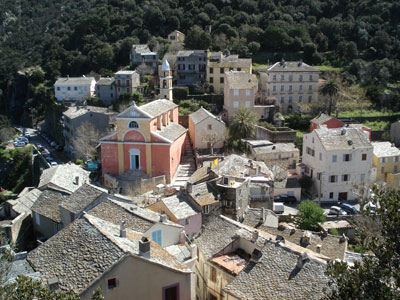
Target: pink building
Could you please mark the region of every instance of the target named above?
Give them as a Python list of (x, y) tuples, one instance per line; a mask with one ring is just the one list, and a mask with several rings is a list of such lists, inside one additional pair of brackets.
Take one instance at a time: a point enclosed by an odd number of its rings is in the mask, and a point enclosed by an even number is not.
[(178, 168), (184, 151), (186, 135), (187, 130), (178, 123), (178, 106), (171, 101), (164, 99), (159, 99), (141, 106), (132, 105), (116, 117), (117, 123), (117, 131), (101, 139), (102, 175), (107, 173), (114, 176), (117, 176), (129, 170), (140, 170), (152, 177), (156, 176), (165, 175), (167, 182), (170, 182)]

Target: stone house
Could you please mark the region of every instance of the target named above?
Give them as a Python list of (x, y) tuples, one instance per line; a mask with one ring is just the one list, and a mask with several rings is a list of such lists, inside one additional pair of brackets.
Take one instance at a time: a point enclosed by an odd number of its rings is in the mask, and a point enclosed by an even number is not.
[(169, 34), (168, 35), (168, 41), (172, 43), (177, 42), (184, 42), (185, 36), (183, 33), (177, 30), (175, 30)]
[(376, 183), (386, 183), (386, 186), (395, 189), (400, 189), (400, 150), (389, 142), (372, 142), (373, 150), (373, 158), (372, 163), (376, 171)]
[(138, 170), (143, 172), (152, 177), (165, 175), (168, 184), (176, 172), (181, 160), (184, 151), (186, 135), (187, 130), (178, 124), (178, 106), (171, 101), (164, 99), (159, 99), (141, 106), (132, 105), (116, 116), (117, 130), (104, 138), (100, 139), (101, 148), (102, 170), (103, 179), (106, 173), (113, 176), (117, 176), (129, 170)]
[(155, 68), (157, 67), (158, 56), (157, 52), (152, 52), (147, 44), (134, 44), (133, 46), (132, 44), (132, 49), (130, 55), (131, 66), (135, 66), (139, 65), (143, 63), (148, 66)]
[(210, 53), (207, 65), (207, 81), (209, 85), (209, 93), (224, 94), (225, 84), (225, 73), (231, 71), (242, 71), (251, 74), (252, 72), (252, 60), (250, 59), (239, 58), (238, 55), (233, 55), (225, 56), (220, 52), (214, 52)]
[[(84, 123), (89, 123), (96, 130), (104, 135), (108, 132), (110, 126), (110, 122), (116, 114), (107, 108), (100, 107), (94, 106), (74, 106), (67, 109), (63, 114), (64, 124), (64, 128), (63, 132), (65, 139), (64, 151), (72, 158), (80, 157), (87, 154), (78, 153), (73, 147), (74, 139), (79, 138), (86, 138), (84, 137), (77, 137), (77, 131), (80, 126)], [(97, 133), (88, 131), (87, 135), (90, 139), (90, 136)]]
[(206, 68), (208, 53), (206, 50), (182, 50), (178, 51), (177, 58), (177, 86), (188, 86), (201, 85), (206, 79)]
[(126, 93), (131, 94), (135, 92), (136, 92), (137, 88), (140, 84), (140, 77), (139, 73), (135, 71), (125, 70), (120, 70), (114, 74), (116, 93), (116, 99), (119, 99), (120, 95)]
[(365, 184), (372, 183), (372, 178), (373, 172), (372, 168), (373, 148), (369, 140), (368, 133), (359, 128), (353, 128), (349, 127), (333, 129), (328, 129), (324, 126), (319, 129), (315, 129), (310, 133), (304, 135), (303, 140), (303, 152), (302, 162), (305, 166), (304, 173), (313, 179), (314, 185), (314, 193), (317, 199), (319, 194), (321, 202), (333, 202), (351, 200), (356, 200), (358, 196), (355, 192), (356, 187)]
[(77, 101), (84, 100), (88, 98), (94, 97), (95, 91), (95, 86), (96, 82), (94, 77), (71, 77), (59, 77), (54, 85), (55, 96), (59, 102), (66, 101)]
[(224, 122), (219, 118), (215, 116), (211, 113), (202, 107), (195, 112), (189, 115), (189, 134), (192, 145), (194, 149), (216, 149), (223, 148), (226, 136), (226, 127)]
[(286, 113), (292, 111), (299, 111), (302, 103), (316, 103), (318, 100), (319, 76), (319, 70), (301, 61), (295, 61), (287, 62), (283, 60), (274, 64), (265, 70), (260, 71), (261, 83), (261, 87), (268, 97), (274, 97), (279, 105), (282, 113)]
[(92, 215), (86, 214), (53, 237), (28, 254), (27, 260), (36, 272), (40, 272), (43, 283), (54, 289), (71, 290), (78, 294), (81, 299), (91, 299), (93, 293), (97, 288), (101, 288), (101, 293), (105, 300), (134, 298), (141, 299), (194, 299), (194, 294), (192, 290), (192, 271), (185, 265), (155, 242), (150, 240), (142, 234), (120, 225), (116, 225), (100, 219)]
[(104, 77), (99, 79), (96, 83), (96, 97), (100, 99), (104, 104), (108, 106), (115, 102), (117, 98), (115, 82), (115, 78), (109, 77)]
[(210, 299), (214, 300), (231, 299), (270, 299), (272, 294), (277, 299), (322, 299), (325, 295), (329, 277), (325, 274), (327, 257), (309, 250), (290, 243), (283, 242), (267, 232), (259, 231), (223, 216), (218, 216), (209, 222), (200, 236), (196, 238), (195, 242), (198, 246), (198, 260), (196, 264), (196, 294), (200, 300)]
[(171, 221), (184, 226), (184, 230), (186, 235), (191, 236), (199, 232), (201, 228), (202, 222), (202, 216), (201, 212), (193, 207), (190, 202), (185, 196), (180, 194), (178, 194), (168, 197), (162, 198), (153, 204), (147, 206), (147, 209), (163, 214), (166, 214)]

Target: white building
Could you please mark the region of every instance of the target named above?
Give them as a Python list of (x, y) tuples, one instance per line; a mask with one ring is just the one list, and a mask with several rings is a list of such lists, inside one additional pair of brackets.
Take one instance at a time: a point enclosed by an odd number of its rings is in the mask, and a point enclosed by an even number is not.
[(302, 161), (305, 166), (305, 174), (311, 177), (314, 182), (314, 196), (317, 200), (319, 192), (321, 202), (332, 202), (357, 199), (357, 191), (363, 183), (371, 183), (372, 168), (373, 148), (369, 140), (367, 133), (361, 129), (346, 127), (348, 128), (329, 129), (323, 127), (303, 136), (303, 157)]
[(62, 77), (58, 78), (54, 85), (55, 92), (55, 96), (58, 101), (74, 101), (83, 100), (87, 98), (93, 97), (95, 92), (95, 86), (96, 82), (94, 77), (84, 77), (86, 76), (78, 77), (71, 77)]
[(260, 73), (261, 77), (261, 87), (268, 98), (274, 97), (284, 113), (295, 110), (299, 110), (302, 103), (313, 103), (318, 101), (319, 70), (301, 61), (285, 62), (283, 59), (281, 62), (277, 62), (266, 70)]

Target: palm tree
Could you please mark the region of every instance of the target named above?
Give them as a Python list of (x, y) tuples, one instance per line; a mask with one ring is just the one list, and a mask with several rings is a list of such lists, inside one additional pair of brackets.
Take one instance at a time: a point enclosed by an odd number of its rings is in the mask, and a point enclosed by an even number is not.
[(253, 112), (248, 109), (244, 108), (237, 111), (233, 116), (230, 122), (229, 127), (229, 132), (232, 139), (237, 140), (243, 138), (249, 138), (254, 137), (255, 133), (255, 125), (257, 124), (258, 116)]
[(329, 101), (328, 106), (328, 115), (330, 115), (333, 107), (335, 98), (338, 97), (340, 88), (339, 87), (335, 80), (330, 79), (322, 84), (319, 88), (319, 93), (320, 95), (328, 97)]

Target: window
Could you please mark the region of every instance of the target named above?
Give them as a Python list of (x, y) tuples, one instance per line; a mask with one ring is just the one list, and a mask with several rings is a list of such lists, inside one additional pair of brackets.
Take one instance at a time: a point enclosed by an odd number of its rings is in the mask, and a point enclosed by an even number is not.
[(121, 85), (121, 80), (119, 78), (117, 81), (118, 86), (119, 85)]
[(70, 212), (70, 220), (72, 223), (75, 219), (75, 217), (74, 213)]
[(284, 91), (284, 86), (282, 84), (280, 87), (280, 91)]
[(385, 172), (385, 168), (383, 167), (381, 167), (381, 174), (384, 174)]
[(153, 232), (152, 233), (152, 240), (159, 244), (160, 245), (162, 245), (162, 232), (161, 230), (157, 230)]
[(230, 180), (226, 177), (224, 177), (224, 184), (227, 185), (229, 181)]
[(379, 159), (380, 163), (385, 163), (386, 162), (386, 158), (384, 157), (383, 157)]
[(35, 223), (38, 225), (40, 225), (40, 215), (36, 213), (34, 213), (35, 215)]
[(238, 89), (234, 89), (234, 94), (233, 92), (234, 96), (238, 96), (239, 94), (239, 93)]
[(205, 205), (204, 208), (204, 212), (205, 214), (209, 214), (209, 205)]
[(67, 90), (70, 91), (72, 89), (69, 87), (67, 87)]
[(343, 161), (347, 161), (345, 162), (350, 161), (352, 160), (352, 155), (350, 154), (344, 154), (343, 157)]
[(337, 162), (337, 155), (333, 155), (332, 158), (332, 162)]
[(60, 91), (60, 87), (57, 87), (57, 91)]
[(308, 102), (311, 103), (312, 101), (312, 96), (309, 96), (308, 98)]
[(289, 91), (292, 91), (292, 85), (289, 85)]
[(211, 74), (213, 74), (213, 69), (214, 68), (210, 67), (209, 72)]
[(220, 73), (223, 74), (224, 72), (224, 68), (220, 68)]
[(293, 96), (289, 96), (289, 104), (292, 104), (293, 100)]
[(246, 107), (250, 107), (251, 103), (251, 101), (246, 101), (245, 104)]
[(313, 75), (309, 75), (309, 80), (312, 81), (313, 81)]
[(211, 83), (215, 82), (213, 81), (213, 77), (210, 77), (209, 80), (210, 84)]
[(311, 91), (313, 86), (311, 85), (309, 85), (309, 91)]
[(302, 91), (303, 87), (302, 85), (299, 85), (299, 91)]
[(334, 195), (333, 191), (332, 193), (331, 191), (329, 194), (329, 199), (333, 199)]
[(299, 75), (299, 81), (303, 81), (303, 75)]
[(237, 71), (241, 71), (241, 68), (237, 68)]
[(224, 77), (220, 77), (220, 83), (224, 83)]
[(362, 159), (364, 162), (367, 158), (367, 154), (362, 154)]
[(233, 71), (233, 68), (229, 68), (229, 71)]
[(317, 180), (321, 180), (321, 173), (317, 173)]
[(280, 101), (281, 104), (284, 104), (284, 96), (281, 96)]
[(251, 94), (251, 90), (250, 89), (246, 89), (246, 93), (245, 91), (246, 96), (250, 96)]
[(331, 175), (329, 178), (329, 182), (333, 183), (336, 182), (337, 182), (337, 175)]
[(238, 108), (239, 106), (239, 102), (238, 101), (234, 101), (233, 104), (233, 105), (234, 108)]
[(208, 124), (208, 130), (212, 130), (212, 124)]
[(182, 64), (182, 70), (185, 70), (186, 66), (185, 64)]
[(130, 80), (126, 80), (126, 85), (129, 85), (130, 84)]
[(129, 87), (126, 89), (127, 93), (129, 93), (130, 92), (130, 88)]
[(398, 156), (394, 156), (393, 159), (394, 162), (399, 162), (400, 161), (400, 157)]
[(293, 75), (289, 75), (289, 81), (293, 81)]
[(75, 86), (74, 89), (76, 91), (79, 89)]
[(281, 81), (284, 81), (285, 80), (285, 76), (283, 75), (281, 75)]
[(300, 104), (302, 101), (302, 96), (301, 97), (300, 95), (298, 100)]
[(393, 173), (396, 174), (398, 173), (398, 167), (396, 166), (394, 166), (394, 169)]
[(179, 284), (174, 284), (174, 285), (166, 287), (163, 287), (163, 295), (162, 299), (165, 300), (178, 300), (179, 298)]
[(185, 225), (189, 225), (190, 221), (190, 219), (189, 218), (185, 218)]
[(342, 181), (345, 182), (349, 181), (350, 177), (350, 175), (349, 174), (346, 174), (342, 175)]
[(112, 289), (117, 287), (117, 282), (116, 278), (111, 278), (107, 280), (108, 288), (108, 289)]
[(273, 89), (274, 93), (276, 90), (276, 86), (274, 84)]
[(360, 180), (363, 181), (365, 180), (365, 175), (363, 172), (360, 176)]
[(138, 128), (138, 123), (135, 121), (131, 121), (129, 124), (129, 128)]
[(277, 76), (275, 75), (273, 75), (273, 80), (276, 81), (277, 80)]
[(210, 266), (210, 280), (214, 282), (216, 282), (216, 268), (212, 266)]

